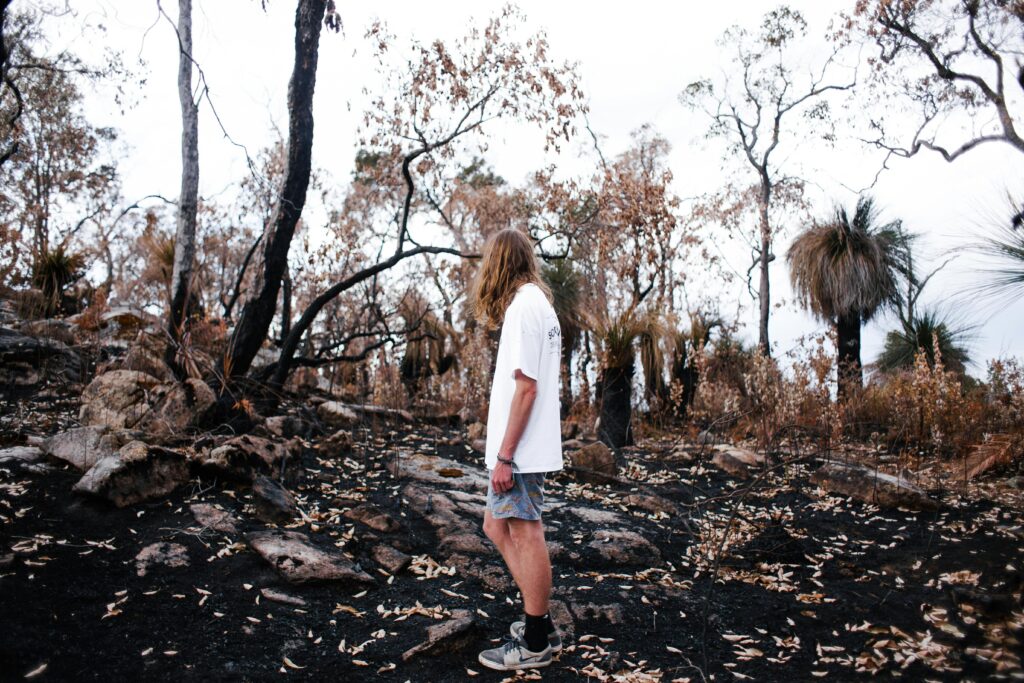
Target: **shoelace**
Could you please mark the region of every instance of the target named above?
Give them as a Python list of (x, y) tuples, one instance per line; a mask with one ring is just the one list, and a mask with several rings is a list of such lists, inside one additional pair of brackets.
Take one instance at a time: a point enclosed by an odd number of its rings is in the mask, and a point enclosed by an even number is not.
[(525, 643), (522, 639), (516, 636), (508, 635), (504, 636), (505, 642), (502, 648), (503, 655), (507, 655), (513, 650), (518, 650), (520, 658), (521, 660), (523, 657), (523, 652)]

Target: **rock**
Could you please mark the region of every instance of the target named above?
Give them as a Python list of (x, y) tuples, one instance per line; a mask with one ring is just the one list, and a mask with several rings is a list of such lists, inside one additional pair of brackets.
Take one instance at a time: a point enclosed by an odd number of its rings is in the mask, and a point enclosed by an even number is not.
[(603, 621), (613, 625), (622, 625), (625, 621), (625, 613), (621, 604), (616, 603), (605, 605), (600, 605), (592, 603), (571, 603), (569, 608), (576, 618), (582, 621)]
[(51, 378), (58, 378), (65, 381), (78, 382), (82, 377), (83, 362), (79, 354), (62, 342), (52, 339), (29, 336), (4, 328), (0, 328), (0, 386), (6, 390), (32, 388)]
[(457, 553), (473, 555), (484, 555), (493, 552), (493, 550), (480, 535), (474, 532), (460, 533), (446, 535), (441, 541), (438, 547), (438, 552), (445, 556)]
[[(598, 441), (587, 445), (569, 454), (570, 464), (574, 467), (579, 467), (610, 476), (617, 476), (618, 470), (615, 455), (607, 445), (602, 442)], [(606, 483), (604, 478), (585, 473), (579, 473), (579, 478), (583, 481), (594, 483)]]
[(571, 637), (575, 635), (574, 619), (572, 614), (566, 603), (560, 600), (550, 600), (549, 605), (549, 615), (552, 621), (563, 637)]
[[(448, 459), (416, 453), (415, 454), (399, 453), (388, 465), (389, 471), (397, 478), (408, 478), (430, 484), (436, 487), (481, 492), (486, 491), (488, 483), (487, 476), (482, 468), (469, 467)], [(440, 472), (446, 471), (447, 477)], [(456, 476), (451, 476), (456, 472), (460, 473)]]
[(200, 503), (190, 504), (190, 510), (196, 520), (202, 527), (225, 533), (233, 534), (238, 532), (239, 521), (232, 513), (218, 508), (210, 504)]
[(44, 440), (42, 448), (47, 455), (64, 461), (83, 471), (88, 470), (99, 460), (113, 453), (131, 441), (135, 440), (139, 435), (126, 430), (113, 430), (105, 425), (94, 425), (83, 427), (73, 428)]
[(562, 446), (564, 451), (577, 450), (582, 448), (587, 445), (582, 441), (578, 439), (574, 438), (573, 439), (563, 440)]
[(924, 490), (902, 478), (872, 470), (859, 465), (834, 462), (822, 466), (811, 475), (810, 482), (827, 491), (844, 495), (869, 503), (887, 507), (901, 507), (919, 510), (935, 510), (939, 508), (939, 503), (928, 495)]
[(595, 533), (594, 540), (587, 545), (599, 554), (601, 558), (610, 563), (623, 566), (640, 566), (651, 567), (661, 561), (661, 555), (656, 546), (639, 534), (633, 531), (621, 530), (602, 530)]
[(469, 645), (474, 639), (474, 632), (475, 619), (472, 612), (463, 609), (452, 611), (451, 619), (427, 628), (427, 639), (423, 642), (404, 652), (402, 656), (403, 661), (407, 661), (419, 655), (436, 656), (460, 651)]
[(99, 459), (74, 486), (74, 490), (107, 498), (119, 508), (166, 495), (188, 480), (188, 470), (185, 455), (178, 451), (149, 445), (140, 441), (131, 441), (116, 452)]
[(78, 328), (65, 320), (55, 319), (28, 320), (19, 325), (19, 331), (28, 336), (56, 341), (68, 346), (75, 346), (78, 342), (77, 334)]
[(141, 577), (145, 575), (156, 566), (177, 567), (189, 566), (189, 556), (186, 546), (177, 543), (159, 542), (144, 547), (137, 555), (135, 559), (137, 575)]
[(398, 522), (389, 515), (371, 503), (364, 503), (343, 513), (345, 517), (359, 522), (382, 533), (393, 533), (397, 531), (401, 528)]
[(486, 453), (486, 439), (477, 439), (470, 442), (470, 447), (475, 451), (481, 454)]
[(370, 584), (375, 580), (360, 569), (350, 560), (335, 549), (324, 549), (314, 545), (308, 536), (299, 532), (284, 530), (267, 530), (245, 534), (245, 538), (256, 552), (276, 569), (284, 579), (291, 583), (299, 584), (318, 581), (347, 581)]
[(486, 425), (481, 422), (474, 422), (468, 426), (466, 431), (467, 437), (470, 441), (484, 439), (486, 435)]
[(303, 599), (272, 588), (261, 588), (260, 593), (265, 599), (282, 604), (298, 607), (305, 607), (308, 603)]
[(43, 451), (39, 447), (33, 446), (18, 446), (0, 449), (0, 465), (11, 464), (9, 463), (31, 464), (39, 461), (43, 455)]
[(377, 545), (371, 552), (372, 559), (390, 573), (395, 574), (408, 566), (411, 561), (411, 556), (387, 545)]
[(742, 479), (749, 479), (756, 470), (765, 464), (764, 456), (748, 449), (724, 444), (714, 446), (715, 453), (711, 461), (714, 466), (730, 475)]
[(703, 430), (698, 434), (697, 441), (698, 444), (704, 446), (709, 445), (713, 445), (717, 439), (715, 434), (707, 430)]
[(124, 306), (115, 306), (101, 315), (100, 320), (101, 324), (114, 338), (129, 340), (135, 338), (139, 332), (149, 327), (159, 328), (159, 320), (142, 310)]
[(355, 404), (346, 404), (347, 408), (363, 416), (369, 416), (411, 423), (415, 421), (414, 417), (408, 410), (389, 408), (377, 405)]
[(149, 414), (151, 410), (148, 400), (150, 392), (159, 385), (159, 380), (151, 375), (131, 370), (115, 370), (96, 377), (83, 391), (81, 408), (79, 418), (84, 425), (105, 425), (112, 428), (133, 428), (139, 425)]
[(251, 435), (242, 435), (228, 440), (216, 448), (195, 454), (193, 462), (199, 467), (235, 481), (250, 481), (258, 474), (271, 474), (276, 472), (281, 464), (290, 455), (287, 446), (264, 438)]
[(296, 516), (298, 509), (294, 496), (278, 482), (262, 475), (254, 477), (252, 490), (257, 518), (268, 523), (285, 523), (291, 520)]
[(456, 553), (448, 557), (446, 563), (454, 567), (461, 575), (477, 579), (487, 589), (496, 593), (501, 593), (510, 590), (511, 584), (508, 570), (495, 564), (471, 558), (465, 555)]
[(200, 379), (190, 378), (181, 382), (160, 385), (153, 393), (152, 411), (144, 420), (144, 427), (148, 433), (158, 437), (171, 437), (179, 435), (186, 430), (200, 424), (206, 412), (216, 402), (216, 396), (210, 387)]
[(138, 371), (152, 376), (164, 382), (171, 382), (175, 379), (169, 367), (164, 360), (167, 344), (165, 335), (139, 331), (123, 357), (114, 360), (107, 367), (107, 372), (117, 369)]
[(585, 522), (591, 524), (604, 526), (609, 525), (621, 525), (625, 520), (621, 514), (607, 510), (574, 506), (568, 509), (573, 515)]
[(677, 506), (671, 501), (658, 495), (634, 494), (630, 494), (623, 499), (623, 503), (628, 506), (639, 508), (653, 514), (658, 514), (663, 513), (667, 515), (674, 515), (677, 511)]
[(339, 429), (328, 438), (321, 443), (321, 452), (330, 457), (334, 457), (351, 452), (354, 444), (351, 432), (343, 429)]
[(264, 426), (270, 433), (283, 438), (290, 438), (307, 434), (309, 426), (303, 419), (293, 415), (281, 415), (269, 417), (265, 420)]
[(360, 417), (354, 410), (342, 403), (334, 401), (326, 401), (318, 406), (317, 413), (321, 420), (330, 426), (336, 428), (349, 428), (360, 424)]

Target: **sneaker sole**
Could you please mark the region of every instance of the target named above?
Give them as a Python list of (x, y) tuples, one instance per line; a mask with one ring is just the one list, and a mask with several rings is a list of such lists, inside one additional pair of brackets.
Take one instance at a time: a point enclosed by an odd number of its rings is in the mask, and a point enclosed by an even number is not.
[(500, 665), (485, 658), (481, 655), (478, 658), (479, 663), (484, 666), (493, 670), (503, 671), (520, 670), (545, 667), (551, 664), (551, 659), (542, 662), (530, 663), (508, 666), (504, 665)]

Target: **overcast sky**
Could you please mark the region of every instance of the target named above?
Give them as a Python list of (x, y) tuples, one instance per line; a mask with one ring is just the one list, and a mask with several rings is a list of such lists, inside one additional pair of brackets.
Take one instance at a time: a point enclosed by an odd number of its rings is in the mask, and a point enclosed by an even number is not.
[[(753, 26), (773, 4), (759, 0), (706, 3), (672, 3), (637, 0), (629, 3), (522, 0), (519, 4), (532, 28), (546, 30), (554, 56), (576, 61), (590, 105), (590, 121), (608, 156), (626, 149), (631, 131), (648, 122), (674, 146), (670, 160), (678, 195), (686, 198), (716, 189), (725, 177), (719, 148), (702, 140), (707, 121), (681, 107), (677, 95), (691, 81), (721, 72), (721, 62), (715, 40), (732, 23)], [(207, 75), (213, 103), (232, 138), (254, 152), (273, 139), (272, 124), (286, 126), (285, 95), (293, 57), (294, 1), (270, 0), (265, 13), (257, 0), (194, 0), (194, 54)], [(177, 45), (170, 25), (157, 21), (156, 0), (82, 0), (72, 3), (82, 18), (107, 25), (109, 45), (123, 50), (129, 61), (144, 59), (146, 83), (138, 100), (123, 114), (110, 104), (110, 93), (98, 92), (89, 102), (94, 119), (120, 129), (128, 155), (120, 162), (127, 200), (153, 193), (176, 196), (180, 180), (180, 121), (176, 89)], [(489, 0), (431, 3), (398, 0), (382, 3), (339, 1), (345, 32), (322, 35), (315, 104), (314, 162), (340, 182), (348, 178), (356, 148), (355, 130), (364, 101), (363, 89), (378, 87), (363, 33), (373, 19), (383, 19), (400, 42), (414, 36), (422, 42), (460, 35), (471, 18), (484, 19), (501, 9), (502, 3)], [(983, 147), (950, 165), (933, 155), (894, 161), (872, 191), (887, 218), (901, 218), (909, 229), (924, 234), (924, 253), (936, 259), (961, 248), (971, 233), (1005, 213), (1005, 190), (1024, 175), (1024, 155), (998, 146)], [(1024, 357), (1024, 300), (989, 315), (955, 295), (963, 282), (976, 278), (973, 264), (962, 258), (942, 272), (928, 288), (927, 301), (955, 305), (966, 320), (978, 325), (971, 348), (982, 374), (985, 359), (1009, 355)], [(852, 207), (857, 197), (842, 186), (864, 187), (878, 169), (878, 156), (858, 145), (846, 144), (838, 151), (799, 150), (792, 159), (814, 184), (819, 214), (826, 214), (833, 199)], [(200, 119), (201, 194), (216, 196), (245, 174), (244, 155), (225, 140), (205, 104)], [(492, 127), (488, 159), (506, 179), (516, 183), (548, 161), (535, 135), (508, 125)], [(781, 353), (792, 348), (798, 337), (821, 327), (793, 304), (782, 254), (795, 231), (791, 228), (780, 240), (772, 272), (774, 296), (786, 304), (775, 312), (770, 329)], [(822, 35), (831, 16), (852, 6), (852, 1), (804, 0), (790, 3), (805, 14), (812, 34)], [(592, 159), (579, 153), (591, 140), (582, 138), (555, 160), (567, 172), (590, 174)], [(880, 319), (865, 328), (864, 360), (876, 357), (892, 319)], [(738, 290), (723, 294), (722, 312), (734, 310), (737, 299), (747, 302), (746, 317), (753, 323), (757, 315), (748, 295)], [(86, 52), (91, 48), (66, 27), (60, 40)], [(750, 256), (733, 247), (736, 267), (745, 270)], [(164, 0), (168, 14), (177, 17), (176, 0)], [(756, 328), (750, 327), (746, 336), (756, 339)]]

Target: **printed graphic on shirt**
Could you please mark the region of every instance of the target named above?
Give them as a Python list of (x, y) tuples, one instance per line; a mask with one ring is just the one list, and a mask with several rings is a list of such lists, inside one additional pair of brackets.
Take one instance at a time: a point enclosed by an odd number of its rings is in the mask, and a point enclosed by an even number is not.
[(559, 326), (556, 324), (550, 328), (547, 334), (549, 350), (556, 350), (560, 348), (560, 343), (561, 339)]

